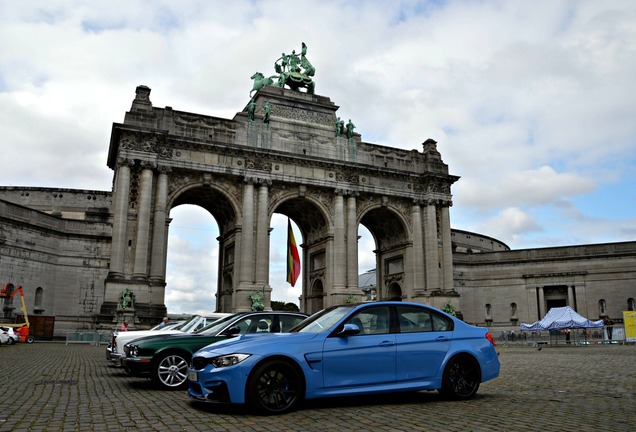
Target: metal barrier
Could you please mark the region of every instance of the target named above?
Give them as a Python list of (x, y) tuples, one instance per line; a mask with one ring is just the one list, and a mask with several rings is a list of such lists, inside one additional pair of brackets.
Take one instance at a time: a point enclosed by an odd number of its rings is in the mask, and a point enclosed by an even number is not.
[(614, 325), (596, 329), (575, 329), (567, 330), (545, 331), (541, 332), (537, 331), (523, 331), (519, 338), (519, 341), (530, 346), (553, 345), (589, 345), (612, 344), (624, 344), (626, 340), (624, 325)]
[(98, 346), (103, 343), (108, 343), (109, 335), (105, 333), (85, 331), (77, 331), (73, 332), (66, 332), (66, 345), (74, 343), (84, 343)]

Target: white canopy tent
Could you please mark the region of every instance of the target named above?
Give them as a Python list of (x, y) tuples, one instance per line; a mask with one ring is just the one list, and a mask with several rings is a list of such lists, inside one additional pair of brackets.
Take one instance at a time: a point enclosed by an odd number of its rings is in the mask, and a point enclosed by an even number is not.
[(551, 308), (545, 316), (539, 321), (529, 324), (522, 323), (520, 327), (522, 331), (545, 331), (571, 329), (594, 328), (603, 328), (603, 320), (592, 321), (580, 315), (569, 306), (563, 307)]

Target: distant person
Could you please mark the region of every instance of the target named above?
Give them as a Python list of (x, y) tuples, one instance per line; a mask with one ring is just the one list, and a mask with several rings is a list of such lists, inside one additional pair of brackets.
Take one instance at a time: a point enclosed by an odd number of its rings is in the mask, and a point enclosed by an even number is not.
[(163, 328), (164, 327), (168, 324), (169, 320), (169, 317), (165, 316), (159, 326), (159, 328)]
[(604, 324), (606, 328), (608, 340), (612, 340), (612, 334), (613, 326), (614, 322), (607, 316), (605, 316), (604, 319)]
[(128, 330), (128, 321), (124, 321), (122, 325), (119, 330), (121, 332), (129, 331)]

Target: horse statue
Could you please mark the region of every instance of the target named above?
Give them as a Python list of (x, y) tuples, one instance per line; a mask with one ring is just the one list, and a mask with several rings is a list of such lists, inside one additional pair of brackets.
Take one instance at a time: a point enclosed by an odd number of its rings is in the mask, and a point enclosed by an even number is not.
[(307, 47), (303, 41), (300, 55), (294, 49), (291, 54), (282, 53), (281, 57), (274, 62), (275, 72), (279, 75), (274, 75), (266, 78), (262, 73), (257, 72), (250, 78), (254, 81), (250, 96), (255, 92), (266, 86), (273, 86), (283, 88), (286, 86), (293, 90), (297, 91), (301, 88), (305, 88), (308, 94), (314, 94), (315, 87), (315, 83), (312, 78), (315, 74), (316, 70), (306, 57)]
[(254, 79), (253, 88), (250, 93), (250, 98), (253, 93), (259, 90), (265, 86), (272, 86), (274, 83), (273, 78), (277, 77), (275, 76), (266, 78), (262, 73), (256, 71), (251, 77), (252, 81)]

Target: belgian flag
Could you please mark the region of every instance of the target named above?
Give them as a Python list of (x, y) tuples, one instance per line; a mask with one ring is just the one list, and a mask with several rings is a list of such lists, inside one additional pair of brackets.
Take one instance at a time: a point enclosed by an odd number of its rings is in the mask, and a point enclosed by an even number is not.
[(292, 288), (295, 284), (300, 274), (300, 259), (296, 243), (292, 229), (290, 220), (288, 218), (288, 239), (287, 262), (287, 282), (291, 283)]

